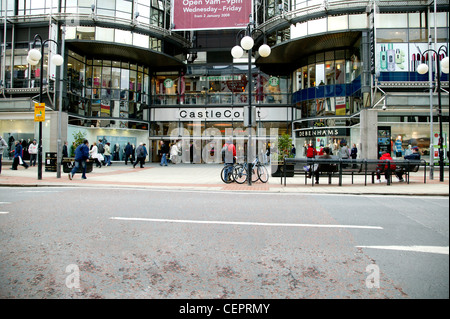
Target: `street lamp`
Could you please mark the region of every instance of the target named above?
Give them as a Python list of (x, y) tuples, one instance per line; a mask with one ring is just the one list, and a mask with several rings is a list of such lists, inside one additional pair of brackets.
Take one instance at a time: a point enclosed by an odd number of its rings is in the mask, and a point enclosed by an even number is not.
[[(444, 143), (443, 134), (442, 112), (441, 97), (441, 83), (440, 79), (441, 75), (441, 71), (447, 74), (449, 73), (449, 58), (447, 53), (447, 47), (443, 45), (436, 51), (432, 49), (429, 49), (423, 52), (423, 55), (428, 52), (433, 52), (436, 56), (436, 71), (438, 98), (438, 114), (440, 134), (439, 139), (439, 155), (440, 177), (440, 182), (444, 182), (444, 158), (443, 141)], [(417, 72), (422, 75), (427, 73), (429, 70), (428, 64), (420, 64), (417, 69)], [(440, 63), (438, 61), (441, 51), (447, 55)], [(430, 145), (432, 142), (432, 136), (430, 136)], [(434, 163), (430, 163), (430, 165), (434, 165)]]
[[(56, 41), (49, 39), (43, 41), (40, 35), (35, 35), (31, 50), (29, 52), (27, 58), (27, 62), (31, 65), (36, 65), (40, 63), (40, 78), (39, 87), (40, 85), (39, 94), (39, 103), (43, 103), (43, 67), (44, 65), (42, 56), (44, 48), (46, 43), (51, 41), (58, 45)], [(42, 121), (39, 121), (39, 133), (38, 156), (38, 180), (42, 180)], [(62, 56), (58, 54), (54, 54), (51, 59), (51, 63), (57, 66), (61, 66), (64, 61)], [(38, 41), (42, 44), (40, 50), (36, 49), (36, 45)]]
[(249, 132), (246, 162), (247, 160), (248, 185), (252, 186), (252, 163), (250, 153), (252, 149), (251, 145), (252, 143), (252, 132), (253, 122), (252, 97), (252, 72), (251, 68), (252, 62), (252, 56), (254, 44), (253, 36), (259, 32), (264, 36), (264, 44), (260, 46), (258, 52), (260, 56), (264, 58), (269, 56), (271, 53), (271, 48), (266, 43), (266, 36), (263, 31), (255, 27), (255, 23), (250, 14), (250, 21), (245, 29), (240, 31), (237, 35), (236, 40), (241, 36), (240, 44), (232, 48), (231, 53), (234, 59), (238, 59), (242, 57), (245, 51), (248, 51), (248, 100), (249, 102), (247, 116), (248, 121), (247, 126)]

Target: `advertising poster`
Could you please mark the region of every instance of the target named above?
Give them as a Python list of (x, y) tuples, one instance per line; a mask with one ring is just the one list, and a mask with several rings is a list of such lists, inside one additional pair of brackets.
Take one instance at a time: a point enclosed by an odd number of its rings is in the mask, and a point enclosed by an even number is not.
[[(423, 63), (428, 63), (429, 58), (433, 58), (434, 61), (436, 57), (430, 52), (423, 54), (428, 48), (428, 43), (378, 43), (376, 47), (376, 70), (379, 72), (416, 72), (419, 65)], [(446, 56), (443, 52), (439, 57), (440, 61)], [(441, 47), (444, 43), (438, 43), (437, 48)]]
[(339, 116), (346, 115), (346, 98), (344, 97), (336, 97), (336, 115)]
[(246, 27), (249, 22), (249, 17), (252, 13), (252, 1), (246, 0), (174, 0), (172, 10), (172, 30), (195, 30), (218, 29), (241, 29)]
[(408, 54), (408, 44), (402, 43), (383, 43), (377, 44), (376, 57), (377, 57), (376, 62), (377, 60), (376, 67), (377, 71), (384, 72), (388, 72), (409, 71)]

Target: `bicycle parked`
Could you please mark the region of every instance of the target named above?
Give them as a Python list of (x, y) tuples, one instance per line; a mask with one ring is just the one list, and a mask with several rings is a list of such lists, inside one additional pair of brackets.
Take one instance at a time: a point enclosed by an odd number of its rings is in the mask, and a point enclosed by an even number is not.
[(229, 184), (234, 182), (234, 173), (235, 165), (237, 164), (225, 164), (221, 172), (221, 178), (224, 183)]
[[(267, 183), (269, 178), (269, 174), (267, 169), (259, 160), (257, 155), (251, 166), (252, 168), (252, 182), (257, 182), (259, 179), (263, 183)], [(240, 184), (245, 183), (248, 179), (248, 166), (246, 162), (242, 164), (234, 164), (234, 181)]]

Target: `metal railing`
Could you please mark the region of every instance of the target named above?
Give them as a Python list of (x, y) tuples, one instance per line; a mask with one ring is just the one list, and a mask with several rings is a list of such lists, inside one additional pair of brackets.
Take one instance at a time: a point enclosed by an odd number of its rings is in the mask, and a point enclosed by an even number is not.
[[(424, 167), (424, 183), (426, 183), (426, 176), (428, 163), (424, 160), (391, 160), (345, 159), (323, 159), (319, 158), (315, 159), (305, 158), (285, 158), (283, 162), (283, 171), (281, 175), (281, 184), (286, 186), (286, 180), (288, 172), (288, 164), (294, 165), (290, 173), (294, 175), (305, 175), (305, 185), (306, 183), (306, 175), (310, 174), (312, 185), (314, 185), (312, 172), (308, 172), (303, 168), (306, 167), (310, 170), (318, 170), (320, 174), (329, 176), (331, 182), (331, 176), (339, 177), (339, 186), (342, 186), (342, 177), (345, 175), (351, 175), (353, 185), (353, 176), (362, 175), (365, 177), (365, 186), (367, 186), (367, 177), (372, 176), (372, 183), (374, 183), (374, 174), (384, 174), (389, 177), (387, 180), (387, 185), (391, 185), (392, 177), (396, 173), (401, 173), (405, 174), (406, 182), (408, 185), (410, 181), (410, 173), (419, 171), (420, 167)], [(295, 168), (296, 165), (300, 165), (300, 168)]]

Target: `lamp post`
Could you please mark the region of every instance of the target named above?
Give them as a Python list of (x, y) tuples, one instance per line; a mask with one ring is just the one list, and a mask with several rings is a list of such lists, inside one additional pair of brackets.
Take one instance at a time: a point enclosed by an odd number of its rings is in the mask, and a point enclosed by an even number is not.
[[(441, 71), (447, 74), (449, 73), (449, 58), (447, 53), (447, 47), (443, 45), (437, 50), (429, 49), (423, 52), (423, 55), (428, 52), (433, 52), (436, 56), (436, 77), (438, 96), (438, 115), (440, 135), (439, 138), (439, 155), (440, 177), (440, 182), (444, 182), (444, 154), (443, 145), (444, 141), (443, 136), (442, 110), (441, 99), (441, 83), (440, 79), (441, 75)], [(429, 70), (428, 64), (420, 64), (417, 69), (418, 74), (426, 74)], [(447, 55), (440, 63), (438, 61), (441, 51)], [(431, 146), (433, 136), (430, 136), (430, 144)], [(434, 163), (430, 163), (430, 165), (434, 165)]]
[(271, 48), (266, 43), (266, 36), (263, 31), (255, 27), (255, 23), (250, 14), (250, 21), (245, 29), (240, 31), (237, 35), (236, 40), (241, 36), (240, 44), (232, 48), (231, 53), (234, 59), (238, 59), (242, 57), (244, 53), (244, 50), (248, 51), (248, 100), (247, 113), (247, 118), (248, 140), (246, 162), (247, 160), (248, 185), (252, 186), (252, 158), (250, 153), (252, 149), (252, 129), (254, 120), (253, 116), (252, 101), (252, 72), (251, 68), (252, 64), (252, 56), (254, 44), (254, 40), (253, 38), (259, 31), (264, 37), (264, 44), (260, 46), (258, 51), (260, 56), (265, 58), (269, 56), (271, 52)]
[[(40, 61), (40, 79), (39, 86), (40, 84), (39, 93), (39, 104), (43, 103), (43, 65), (44, 67), (43, 58), (44, 49), (46, 43), (51, 41), (58, 45), (56, 41), (49, 39), (43, 41), (41, 35), (35, 35), (31, 50), (29, 52), (27, 58), (27, 62), (31, 65), (37, 65)], [(39, 121), (39, 133), (38, 156), (38, 180), (42, 180), (42, 121)], [(52, 56), (51, 61), (55, 66), (60, 66), (64, 63), (63, 58), (60, 54), (56, 54)], [(38, 41), (42, 44), (40, 50), (36, 49), (36, 45)]]

